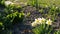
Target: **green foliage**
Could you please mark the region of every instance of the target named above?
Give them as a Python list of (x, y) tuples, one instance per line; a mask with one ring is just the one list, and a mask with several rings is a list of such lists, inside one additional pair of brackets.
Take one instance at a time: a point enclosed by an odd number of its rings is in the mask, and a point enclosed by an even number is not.
[(0, 31), (1, 31), (3, 27), (3, 23), (1, 21), (0, 23)]
[(52, 21), (53, 20), (57, 18), (59, 13), (60, 13), (60, 11), (59, 7), (57, 7), (53, 5), (53, 6), (50, 7), (48, 14), (48, 17), (49, 15), (51, 19), (52, 17)]
[(43, 9), (40, 9), (39, 12), (42, 13), (44, 12)]
[(29, 0), (29, 4), (36, 7), (37, 9), (38, 7), (38, 0)]
[(29, 17), (30, 16), (30, 12), (28, 12), (26, 16)]
[(53, 33), (55, 34), (60, 34), (60, 30), (58, 30)]
[(4, 16), (1, 16), (4, 14), (1, 15), (0, 19), (1, 23), (2, 21), (1, 26), (3, 22), (4, 27), (10, 29), (8, 28), (12, 28), (14, 24), (22, 23), (24, 17), (24, 13), (16, 11), (16, 12), (9, 14), (8, 14)]
[(5, 27), (5, 28), (9, 28), (10, 27), (11, 29), (14, 24), (22, 23), (24, 16), (24, 14), (22, 13), (14, 12), (16, 13), (9, 14), (4, 18), (3, 23)]
[(54, 22), (55, 18), (56, 20), (58, 16), (59, 18), (58, 14), (60, 14), (60, 8), (54, 5), (51, 6), (47, 7), (46, 7), (39, 9), (39, 11), (42, 15), (43, 17), (46, 16), (44, 17), (49, 18), (53, 20)]
[(4, 4), (5, 6), (4, 11), (0, 13), (0, 21), (2, 22), (5, 29), (9, 29), (13, 28), (13, 25), (20, 23), (22, 23), (23, 22), (24, 14), (25, 13), (21, 12), (22, 8), (20, 5), (12, 4), (11, 4), (7, 6)]
[(36, 34), (51, 34), (53, 30), (53, 27), (49, 25), (45, 24), (42, 24), (34, 28), (33, 29), (33, 33)]
[(0, 0), (0, 5), (4, 5), (5, 0)]

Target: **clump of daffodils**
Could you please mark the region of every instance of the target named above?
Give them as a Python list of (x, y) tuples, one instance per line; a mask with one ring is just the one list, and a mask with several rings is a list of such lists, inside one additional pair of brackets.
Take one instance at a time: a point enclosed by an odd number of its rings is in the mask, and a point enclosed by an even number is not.
[(35, 19), (36, 20), (32, 23), (31, 24), (32, 26), (36, 26), (41, 24), (45, 24), (52, 25), (52, 21), (50, 19), (46, 20), (45, 18), (39, 18)]

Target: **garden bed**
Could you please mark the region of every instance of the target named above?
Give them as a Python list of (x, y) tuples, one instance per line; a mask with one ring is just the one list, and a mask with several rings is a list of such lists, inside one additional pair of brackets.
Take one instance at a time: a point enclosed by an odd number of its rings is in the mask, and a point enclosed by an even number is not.
[[(33, 22), (35, 21), (35, 19), (37, 19), (37, 18), (42, 18), (42, 17), (46, 19), (51, 19), (52, 21), (53, 32), (60, 30), (60, 27), (59, 26), (60, 26), (60, 8), (54, 5), (51, 6), (47, 6), (48, 7), (38, 6), (38, 4), (36, 4), (37, 6), (34, 5), (34, 4), (32, 4), (30, 5), (30, 4), (19, 4), (19, 3), (15, 3), (15, 2), (13, 4), (10, 4), (8, 6), (4, 5), (4, 3), (3, 4), (0, 4), (0, 11), (1, 13), (0, 13), (0, 25), (1, 25), (1, 30), (0, 31), (1, 31), (1, 34), (33, 34), (34, 33), (36, 34), (36, 32), (34, 32), (34, 30), (31, 29), (37, 28), (38, 29), (39, 29), (38, 26), (37, 27), (33, 27), (31, 24)], [(44, 32), (45, 34), (48, 34)], [(11, 2), (12, 3), (12, 2)], [(37, 32), (38, 33), (38, 32)], [(52, 33), (52, 32), (51, 33)]]

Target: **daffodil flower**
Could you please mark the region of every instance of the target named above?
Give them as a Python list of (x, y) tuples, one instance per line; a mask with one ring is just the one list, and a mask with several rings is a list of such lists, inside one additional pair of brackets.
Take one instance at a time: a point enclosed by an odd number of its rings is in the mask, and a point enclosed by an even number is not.
[(42, 24), (46, 22), (44, 21), (47, 19), (42, 18), (38, 18), (38, 24)]
[(45, 20), (47, 19), (43, 18), (41, 19), (41, 23), (45, 23)]
[(33, 27), (37, 25), (36, 22), (34, 22), (30, 24), (33, 26)]
[(47, 20), (46, 24), (51, 25), (52, 25), (52, 21), (50, 20), (51, 19)]

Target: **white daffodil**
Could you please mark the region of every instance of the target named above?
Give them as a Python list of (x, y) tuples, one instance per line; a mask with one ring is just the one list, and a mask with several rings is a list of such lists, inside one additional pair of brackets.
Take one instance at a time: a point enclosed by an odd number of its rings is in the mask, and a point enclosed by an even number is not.
[(33, 27), (38, 25), (39, 21), (38, 19), (34, 19), (36, 20), (32, 23), (31, 24)]
[(38, 22), (39, 20), (38, 24), (43, 24), (41, 22), (42, 18), (38, 18)]
[(47, 19), (42, 18), (38, 18), (39, 22), (39, 24), (41, 24), (45, 23), (45, 20)]
[(33, 23), (30, 24), (33, 26), (33, 27), (37, 25), (34, 21)]
[(52, 25), (52, 21), (50, 20), (51, 19), (47, 20), (46, 24), (51, 25)]
[(57, 6), (56, 9), (58, 8)]
[(39, 20), (37, 19), (35, 19), (35, 23), (39, 23)]
[(41, 24), (40, 20), (41, 22), (41, 18), (37, 18), (39, 19), (35, 19), (35, 23), (37, 24)]
[(5, 5), (7, 6), (11, 4), (15, 4), (10, 1), (5, 1)]
[(43, 18), (41, 20), (42, 23), (45, 23), (45, 20), (47, 19)]
[(39, 18), (35, 19), (35, 21), (30, 25), (35, 26), (45, 23), (45, 19), (43, 18)]
[(36, 19), (41, 20), (43, 18), (38, 18)]

